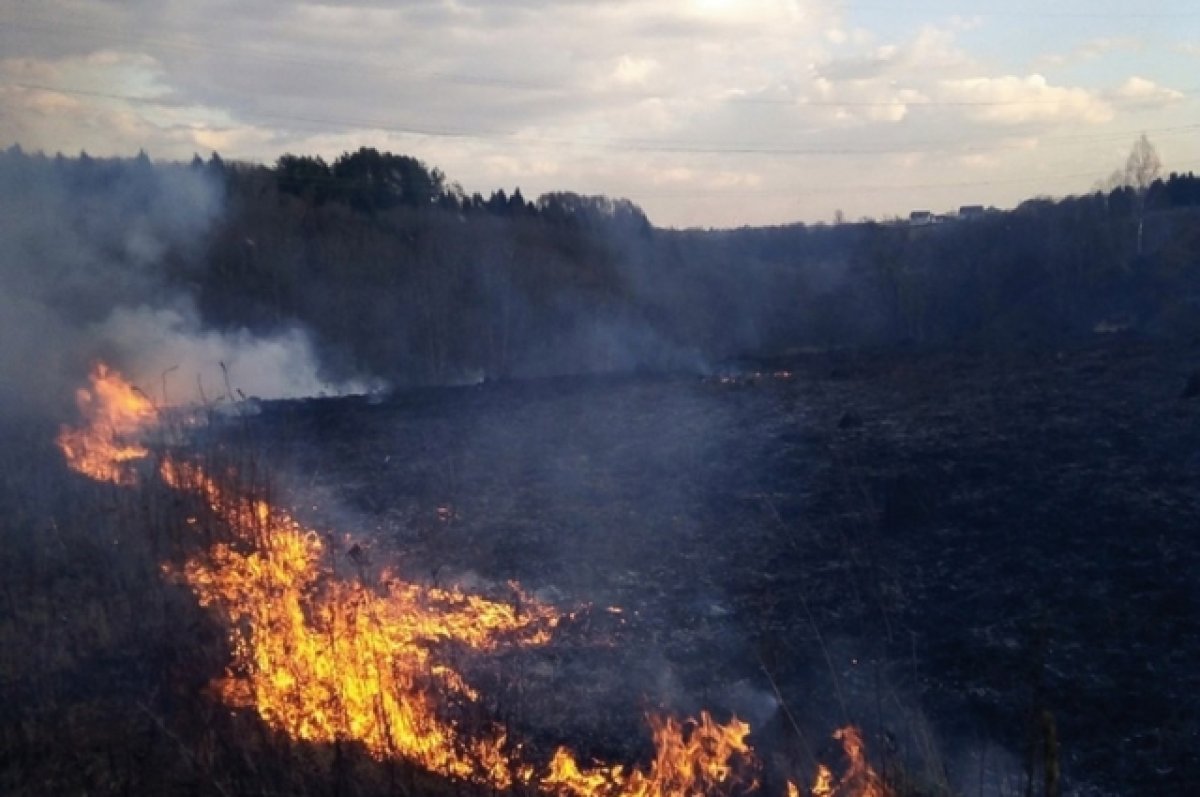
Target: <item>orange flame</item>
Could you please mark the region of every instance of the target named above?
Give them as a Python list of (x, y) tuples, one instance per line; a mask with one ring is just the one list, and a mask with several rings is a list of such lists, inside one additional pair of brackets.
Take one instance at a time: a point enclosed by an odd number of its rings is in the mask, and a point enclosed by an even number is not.
[(891, 791), (866, 760), (865, 747), (859, 729), (853, 726), (846, 726), (836, 731), (833, 737), (841, 742), (849, 763), (847, 770), (832, 794), (837, 796), (844, 795), (856, 797), (888, 797)]
[(126, 485), (133, 483), (135, 477), (129, 463), (148, 455), (148, 450), (137, 441), (137, 436), (157, 420), (157, 410), (147, 397), (102, 363), (97, 363), (90, 376), (91, 388), (80, 388), (76, 394), (76, 403), (87, 424), (78, 428), (62, 427), (56, 441), (71, 468), (96, 480)]
[(458, 672), (434, 656), (436, 646), (450, 642), (475, 651), (490, 651), (506, 640), (525, 645), (545, 644), (559, 616), (553, 609), (519, 593), (517, 606), (449, 589), (426, 587), (387, 577), (378, 586), (334, 578), (325, 564), (327, 547), (316, 532), (261, 500), (228, 494), (200, 468), (167, 461), (161, 470), (166, 483), (197, 492), (232, 529), (242, 544), (222, 544), (186, 563), (181, 575), (205, 606), (215, 607), (229, 620), (234, 659), (218, 690), (229, 704), (254, 709), (267, 724), (305, 741), (357, 740), (378, 759), (396, 757), (418, 762), (430, 772), (507, 787), (512, 781), (501, 728), (481, 727), (467, 740), (442, 712), (444, 702), (475, 703), (479, 697)]
[(741, 768), (752, 770), (756, 765), (752, 750), (746, 741), (751, 727), (735, 717), (726, 725), (715, 722), (707, 712), (701, 712), (699, 719), (682, 723), (670, 717), (650, 717), (657, 753), (648, 770), (634, 769), (628, 772), (620, 765), (602, 765), (582, 770), (571, 752), (562, 746), (557, 750), (541, 785), (557, 794), (579, 797), (664, 797), (727, 794), (736, 788), (748, 793), (757, 787), (756, 780), (745, 781), (739, 775)]
[[(706, 713), (684, 722), (668, 716), (650, 716), (656, 755), (645, 769), (598, 762), (583, 768), (569, 748), (559, 747), (541, 777), (497, 724), (465, 727), (452, 711), (478, 703), (480, 696), (442, 654), (448, 649), (488, 653), (505, 644), (543, 645), (563, 618), (554, 608), (533, 600), (512, 583), (514, 602), (506, 603), (463, 592), (408, 583), (385, 573), (378, 583), (336, 577), (326, 542), (289, 513), (260, 498), (225, 486), (200, 466), (166, 458), (158, 471), (167, 486), (200, 497), (233, 537), (188, 560), (176, 575), (189, 585), (202, 605), (216, 609), (229, 623), (232, 660), (215, 688), (227, 704), (255, 711), (265, 724), (300, 740), (322, 743), (353, 739), (378, 759), (406, 758), (435, 773), (505, 789), (519, 782), (561, 797), (685, 797), (754, 792), (760, 765), (747, 741), (751, 726), (735, 718), (722, 725)], [(63, 426), (57, 441), (72, 468), (99, 480), (131, 485), (135, 477), (128, 463), (149, 454), (137, 436), (158, 421), (158, 412), (146, 397), (101, 363), (92, 371), (90, 389), (80, 389), (76, 399), (88, 425), (75, 430)], [(815, 797), (890, 797), (890, 792), (866, 761), (859, 730), (848, 726), (836, 732), (850, 765), (840, 780), (822, 765), (810, 793)], [(788, 797), (799, 797), (799, 787), (787, 782)]]
[[(841, 742), (847, 764), (845, 773), (840, 778), (836, 778), (830, 768), (823, 764), (819, 765), (810, 794), (814, 797), (891, 797), (893, 793), (866, 760), (865, 749), (859, 729), (853, 726), (846, 726), (834, 732), (834, 738)], [(788, 797), (798, 797), (798, 788), (789, 780), (788, 785)]]

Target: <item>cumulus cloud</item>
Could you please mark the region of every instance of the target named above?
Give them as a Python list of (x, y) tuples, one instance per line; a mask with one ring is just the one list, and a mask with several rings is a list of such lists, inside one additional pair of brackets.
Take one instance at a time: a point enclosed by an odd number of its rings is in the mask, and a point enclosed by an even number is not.
[(869, 53), (858, 53), (833, 58), (816, 66), (815, 71), (818, 77), (832, 81), (850, 81), (886, 77), (893, 78), (920, 79), (922, 74), (928, 75), (955, 71), (972, 64), (968, 54), (958, 46), (953, 31), (933, 26), (923, 26), (911, 40), (902, 44), (890, 43), (878, 45)]
[(884, 74), (893, 66), (898, 50), (894, 45), (886, 45), (878, 48), (872, 53), (864, 55), (857, 55), (834, 59), (819, 65), (815, 69), (818, 79), (830, 82), (877, 78)]
[(97, 154), (133, 154), (139, 149), (150, 149), (174, 157), (231, 146), (253, 147), (274, 137), (264, 129), (236, 121), (231, 110), (203, 106), (175, 98), (166, 70), (157, 59), (141, 53), (104, 49), (89, 54), (45, 59), (25, 57), (0, 59), (0, 98), (8, 111), (0, 115), (0, 140), (50, 151), (76, 152), (85, 149)]
[(1115, 98), (1126, 103), (1152, 107), (1173, 104), (1183, 99), (1185, 95), (1180, 91), (1159, 85), (1153, 81), (1137, 76), (1131, 76), (1112, 93)]
[(1015, 125), (1037, 121), (1082, 121), (1096, 124), (1109, 121), (1115, 116), (1110, 104), (1095, 94), (1084, 89), (1052, 85), (1042, 75), (1034, 74), (1023, 77), (1009, 75), (997, 77), (979, 77), (940, 82), (941, 96), (965, 103), (978, 103), (974, 106), (968, 105), (968, 114), (976, 120), (1002, 125)]

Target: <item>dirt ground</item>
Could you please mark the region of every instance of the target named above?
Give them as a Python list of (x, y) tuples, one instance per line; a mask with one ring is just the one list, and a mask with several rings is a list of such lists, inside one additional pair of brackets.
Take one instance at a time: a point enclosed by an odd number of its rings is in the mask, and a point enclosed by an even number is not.
[(374, 561), (393, 563), (409, 577), (501, 588), (509, 579), (564, 608), (591, 605), (554, 646), (515, 658), (489, 694), (534, 739), (565, 739), (595, 755), (629, 755), (645, 743), (642, 716), (649, 709), (735, 711), (752, 722), (770, 756), (818, 755), (830, 730), (847, 720), (864, 724), (877, 754), (893, 756), (925, 783), (946, 779), (965, 795), (1022, 793), (1024, 772), (1058, 758), (1069, 794), (1161, 794), (1200, 791), (1200, 588), (1196, 576), (1200, 544), (1200, 398), (1182, 398), (1200, 349), (1111, 340), (1085, 349), (1004, 356), (899, 352), (813, 354), (730, 367), (713, 376), (575, 378), (406, 392), (385, 398), (344, 398), (268, 404), (243, 426), (286, 476), (289, 501), (323, 528), (353, 531)]

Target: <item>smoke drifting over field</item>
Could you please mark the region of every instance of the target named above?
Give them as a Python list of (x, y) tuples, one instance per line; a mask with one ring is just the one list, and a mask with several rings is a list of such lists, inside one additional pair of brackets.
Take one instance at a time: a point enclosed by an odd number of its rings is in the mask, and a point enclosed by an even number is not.
[(165, 370), (175, 400), (226, 393), (277, 397), (361, 390), (360, 375), (394, 387), (638, 371), (708, 373), (733, 360), (829, 347), (896, 344), (989, 348), (1079, 342), (1107, 329), (1189, 338), (1200, 333), (1194, 307), (1200, 284), (1191, 268), (1200, 179), (1184, 174), (1157, 181), (1142, 195), (1127, 186), (1059, 202), (1031, 201), (1010, 212), (988, 211), (930, 226), (870, 223), (707, 231), (659, 229), (631, 201), (557, 191), (528, 202), (518, 191), (468, 195), (436, 169), (405, 156), (363, 148), (327, 164), (319, 158), (285, 155), (272, 167), (220, 161), (152, 165), (148, 159), (32, 158), (16, 150), (0, 155), (0, 273), (5, 407), (39, 408), (68, 395), (94, 357), (104, 357), (158, 395)]
[(245, 329), (226, 332), (204, 329), (192, 303), (182, 300), (172, 307), (116, 308), (104, 322), (93, 328), (97, 338), (116, 347), (130, 372), (146, 378), (156, 375), (169, 378), (162, 386), (164, 403), (210, 400), (233, 390), (232, 400), (240, 397), (281, 398), (367, 391), (368, 383), (355, 381), (332, 384), (320, 377), (317, 359), (307, 333), (297, 325), (276, 334), (256, 335)]
[(226, 364), (231, 385), (247, 394), (273, 398), (336, 391), (321, 379), (307, 334), (297, 326), (261, 337), (236, 329), (224, 332), (203, 329), (189, 290), (203, 261), (207, 233), (224, 208), (221, 185), (202, 170), (176, 166), (153, 166), (145, 157), (130, 161), (78, 160), (8, 157), (0, 159), (0, 372), (0, 411), (28, 416), (48, 408), (58, 415), (92, 360), (102, 357), (127, 371), (139, 385), (159, 387), (163, 372), (172, 368), (175, 400), (198, 398), (199, 383), (212, 399), (226, 390), (220, 363)]

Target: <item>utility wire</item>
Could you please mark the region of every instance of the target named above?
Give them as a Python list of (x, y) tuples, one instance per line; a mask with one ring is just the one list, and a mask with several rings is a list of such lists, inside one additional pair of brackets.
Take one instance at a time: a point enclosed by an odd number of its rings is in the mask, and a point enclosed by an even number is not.
[(1056, 19), (1104, 19), (1115, 20), (1130, 19), (1163, 20), (1190, 19), (1200, 17), (1200, 11), (1096, 11), (1046, 10), (1045, 6), (1040, 4), (1023, 8), (1014, 8), (1007, 10), (996, 10), (964, 8), (949, 8), (939, 5), (905, 3), (901, 7), (893, 3), (881, 4), (857, 3), (837, 3), (839, 11), (880, 11), (895, 12), (899, 10), (906, 14), (926, 12), (948, 15), (952, 13), (963, 18), (980, 17), (985, 18)]
[[(819, 188), (793, 188), (723, 191), (718, 190), (706, 191), (691, 190), (669, 191), (638, 191), (638, 198), (686, 198), (690, 196), (702, 196), (706, 198), (777, 196), (817, 196), (836, 193), (854, 193), (886, 191), (904, 191), (930, 189), (970, 188), (1039, 183), (1058, 180), (1085, 179), (1101, 180), (1108, 175), (1092, 171), (1028, 175), (1023, 177), (968, 181), (890, 184), (859, 184), (823, 186)], [(1181, 172), (1200, 169), (1200, 161), (1180, 164), (1174, 171)]]
[[(319, 129), (343, 130), (361, 128), (412, 136), (490, 141), (503, 139), (516, 143), (669, 154), (788, 156), (863, 156), (909, 154), (956, 154), (1025, 148), (1024, 144), (1005, 144), (962, 146), (954, 142), (922, 141), (883, 147), (858, 148), (844, 147), (800, 147), (761, 143), (727, 145), (642, 139), (598, 139), (594, 138), (530, 136), (512, 131), (398, 124), (376, 119), (343, 117), (339, 118), (252, 111), (248, 115), (262, 120), (314, 126)], [(182, 111), (195, 110), (197, 105), (163, 98), (142, 97), (119, 93), (14, 81), (0, 82), (0, 87), (105, 99)], [(1200, 123), (1165, 127), (1054, 137), (1039, 137), (1039, 144), (1094, 142), (1125, 139), (1145, 133), (1159, 135), (1189, 134), (1200, 129)]]

